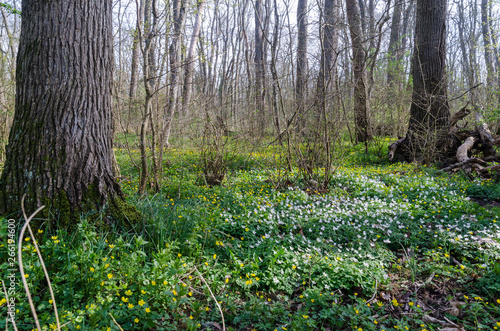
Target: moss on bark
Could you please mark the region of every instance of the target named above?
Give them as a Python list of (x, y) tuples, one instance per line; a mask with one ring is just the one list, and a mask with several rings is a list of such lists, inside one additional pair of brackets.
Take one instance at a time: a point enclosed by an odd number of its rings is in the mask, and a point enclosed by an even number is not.
[[(49, 220), (48, 226), (65, 229), (72, 229), (79, 221), (82, 215), (91, 221), (96, 222), (101, 222), (100, 226), (110, 227), (113, 223), (122, 227), (129, 227), (134, 225), (141, 221), (142, 216), (135, 206), (127, 202), (125, 198), (120, 196), (109, 197), (105, 203), (95, 185), (90, 185), (86, 191), (80, 202), (77, 206), (72, 206), (68, 198), (67, 193), (61, 190), (52, 198), (44, 197), (40, 199), (45, 208), (37, 214), (35, 218), (31, 223), (35, 228)], [(37, 207), (33, 198), (27, 197), (25, 200), (25, 206), (28, 217)], [(13, 215), (11, 217), (22, 218), (20, 200), (19, 198), (19, 206), (13, 210), (7, 210), (6, 215)]]

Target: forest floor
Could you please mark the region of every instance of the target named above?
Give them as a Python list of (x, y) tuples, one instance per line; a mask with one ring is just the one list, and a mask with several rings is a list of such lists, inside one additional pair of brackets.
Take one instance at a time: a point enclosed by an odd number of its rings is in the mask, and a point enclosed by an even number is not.
[[(115, 149), (122, 176), (121, 185), (128, 198), (144, 215), (143, 222), (128, 230), (101, 225), (98, 214), (84, 215), (73, 230), (52, 230), (44, 224), (37, 230), (38, 242), (49, 271), (63, 330), (223, 330), (325, 330), (496, 330), (500, 325), (500, 185), (492, 181), (471, 180), (460, 174), (450, 175), (422, 166), (381, 162), (374, 149), (367, 155), (360, 148), (347, 148), (338, 159), (328, 190), (307, 190), (301, 172), (296, 169), (287, 172), (278, 148), (256, 149), (251, 152), (233, 151), (226, 157), (227, 173), (221, 186), (206, 186), (203, 174), (203, 157), (195, 147), (167, 150), (161, 192), (137, 197), (139, 150)], [(55, 329), (56, 321), (49, 291), (32, 243), (33, 238), (25, 238), (23, 264), (43, 330)], [(30, 330), (35, 327), (22, 287), (15, 292), (17, 328)], [(7, 270), (7, 219), (1, 223), (0, 270)], [(6, 304), (2, 293), (0, 297), (0, 328), (5, 329)]]

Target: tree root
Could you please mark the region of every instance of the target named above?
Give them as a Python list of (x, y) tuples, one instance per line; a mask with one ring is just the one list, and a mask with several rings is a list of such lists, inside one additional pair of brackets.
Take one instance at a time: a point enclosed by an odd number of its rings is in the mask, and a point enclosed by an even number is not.
[[(477, 107), (472, 107), (472, 111), (465, 106), (450, 118), (450, 126), (448, 132), (448, 140), (451, 146), (457, 146), (455, 155), (451, 155), (441, 163), (447, 165), (441, 171), (453, 173), (462, 170), (469, 174), (474, 173), (483, 178), (489, 178), (496, 174), (500, 174), (500, 155), (497, 154), (497, 150), (500, 145), (500, 136), (496, 136), (492, 134), (486, 122), (480, 114)], [(398, 161), (405, 152), (401, 149), (408, 143), (408, 137), (403, 137), (391, 144), (388, 148), (388, 157), (390, 161)], [(463, 120), (473, 112), (475, 119), (475, 124), (473, 128), (467, 128), (468, 122), (459, 127), (458, 123)]]

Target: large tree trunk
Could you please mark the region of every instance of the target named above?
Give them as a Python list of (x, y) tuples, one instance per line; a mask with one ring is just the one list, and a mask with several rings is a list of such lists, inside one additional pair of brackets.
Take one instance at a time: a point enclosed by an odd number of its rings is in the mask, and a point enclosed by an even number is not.
[(419, 0), (417, 4), (414, 50), (412, 67), (413, 71), (413, 90), (409, 126), (406, 138), (397, 154), (397, 159), (410, 161), (417, 160), (429, 163), (446, 157), (450, 147), (448, 134), (449, 120), (450, 116), (445, 75), (446, 39), (446, 21), (447, 7), (446, 0)]
[(297, 58), (297, 72), (295, 92), (296, 104), (297, 104), (298, 130), (301, 131), (305, 128), (306, 121), (305, 106), (305, 101), (307, 85), (307, 67), (308, 63), (307, 58), (307, 26), (308, 22), (307, 13), (307, 0), (298, 0), (297, 13), (298, 35)]
[[(59, 224), (66, 225), (77, 220), (80, 212), (101, 208), (109, 202), (111, 214), (123, 219), (124, 203), (122, 191), (113, 176), (112, 163), (112, 136), (111, 89), (113, 81), (112, 26), (112, 0), (100, 0), (32, 1), (25, 0), (22, 4), (22, 26), (17, 62), (16, 104), (14, 121), (10, 134), (6, 161), (0, 181), (0, 213), (19, 212), (22, 195), (27, 194), (26, 209), (28, 214), (41, 205), (47, 205), (47, 210), (59, 217)], [(138, 215), (135, 209), (128, 217), (137, 220)]]
[(346, 0), (346, 12), (350, 30), (353, 52), (354, 91), (355, 125), (356, 142), (364, 142), (370, 139), (371, 135), (369, 127), (367, 88), (366, 87), (366, 75), (365, 71), (366, 65), (366, 54), (363, 45), (364, 36), (362, 28), (360, 12), (357, 1), (353, 0)]

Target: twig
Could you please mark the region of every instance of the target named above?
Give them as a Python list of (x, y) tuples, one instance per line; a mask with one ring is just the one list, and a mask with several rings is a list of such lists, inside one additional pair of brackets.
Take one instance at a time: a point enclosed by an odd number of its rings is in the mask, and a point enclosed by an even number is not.
[[(44, 206), (40, 206), (29, 218), (27, 218), (25, 223), (21, 230), (19, 238), (18, 247), (18, 253), (19, 267), (23, 284), (30, 306), (38, 331), (42, 331), (40, 325), (33, 302), (26, 279), (24, 272), (24, 269), (22, 261), (22, 245), (24, 234), (31, 220), (38, 212), (44, 208)], [(23, 199), (22, 204), (22, 208), (24, 208), (23, 205)]]
[(443, 171), (443, 172), (451, 170), (462, 166), (471, 163), (477, 163), (481, 165), (486, 165), (488, 164), (484, 161), (480, 159), (476, 158), (470, 158), (465, 161), (457, 163), (454, 164), (442, 169), (438, 170), (439, 171)]
[(423, 285), (426, 285), (430, 283), (434, 277), (435, 276), (435, 272), (432, 272), (432, 273), (424, 283)]
[[(7, 309), (9, 306), (9, 300), (7, 291), (5, 285), (3, 281), (2, 282), (1, 280), (3, 289), (5, 296), (5, 298), (7, 302)], [(12, 318), (11, 321), (13, 325), (15, 331), (18, 331), (16, 323), (14, 318)], [(9, 315), (8, 308), (7, 310), (6, 328), (7, 331), (8, 329)]]
[(456, 97), (449, 100), (449, 102), (453, 101), (460, 98), (472, 90), (480, 86), (481, 85), (483, 84), (481, 83), (479, 83), (474, 86), (470, 88), (466, 91), (460, 95)]
[(195, 269), (207, 287), (218, 308), (221, 314), (223, 327), (223, 331), (227, 330), (225, 328), (224, 314), (216, 298), (211, 290), (209, 285), (208, 284), (205, 279), (196, 267), (195, 265), (194, 267)]
[(114, 322), (118, 327), (121, 331), (124, 331), (121, 326), (120, 326), (112, 315), (111, 313), (108, 313), (111, 317)]
[(367, 301), (367, 303), (369, 303), (375, 299), (377, 291), (378, 283), (376, 278), (375, 281), (375, 290), (373, 295), (370, 300)]
[[(54, 309), (56, 320), (57, 329), (61, 331), (61, 327), (57, 309), (55, 297), (49, 276), (45, 265), (40, 251), (31, 228), (28, 223), (28, 229), (32, 238), (33, 238), (33, 243), (39, 259), (46, 279), (48, 284), (49, 291), (51, 296), (52, 302)], [(27, 219), (25, 210), (24, 205), (24, 201), (25, 195), (23, 195), (21, 203), (21, 206), (24, 218)]]

